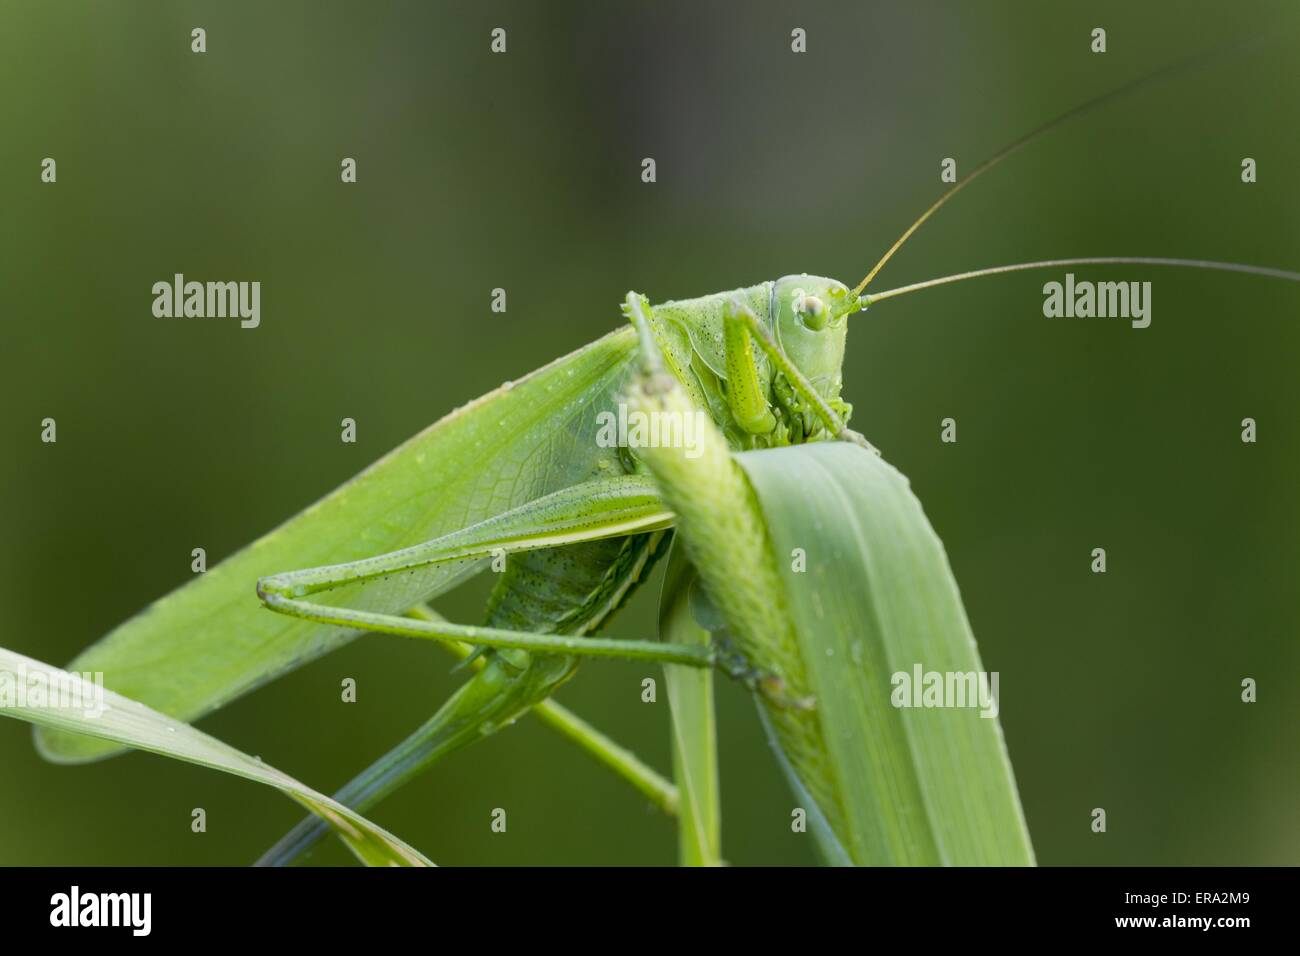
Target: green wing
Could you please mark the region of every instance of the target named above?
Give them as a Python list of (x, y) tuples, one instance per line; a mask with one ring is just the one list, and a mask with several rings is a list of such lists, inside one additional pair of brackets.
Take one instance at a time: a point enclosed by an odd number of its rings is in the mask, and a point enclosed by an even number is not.
[[(613, 405), (624, 384), (636, 341), (631, 329), (623, 328), (449, 414), (286, 523), (148, 607), (83, 652), (67, 668), (76, 672), (102, 671), (106, 687), (187, 723), (357, 636), (355, 631), (298, 621), (264, 610), (254, 592), (259, 576), (361, 559), (432, 539), (577, 482), (621, 473), (617, 449), (598, 448), (596, 413)], [(339, 589), (330, 599), (340, 605), (397, 614), (448, 589), (482, 567), (479, 561)], [(99, 758), (121, 749), (112, 742), (44, 727), (37, 732), (37, 746), (46, 758), (68, 763)]]

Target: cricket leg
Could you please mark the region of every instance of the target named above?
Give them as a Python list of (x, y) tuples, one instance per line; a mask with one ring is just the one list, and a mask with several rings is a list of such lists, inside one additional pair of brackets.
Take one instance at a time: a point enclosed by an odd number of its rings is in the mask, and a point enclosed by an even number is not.
[[(548, 698), (534, 705), (532, 712), (542, 723), (573, 743), (599, 763), (621, 777), (667, 815), (676, 816), (679, 805), (679, 794), (676, 787), (632, 752), (611, 739), (582, 718), (552, 698)], [(470, 663), (471, 648), (457, 643), (442, 645), (451, 653), (460, 658), (466, 666), (481, 669), (487, 662), (479, 655)], [(407, 616), (425, 620), (441, 620), (440, 615), (425, 603), (407, 611)]]
[[(731, 300), (724, 310), (728, 371), (732, 375), (733, 362), (737, 369), (738, 381), (745, 382), (752, 380), (757, 388), (757, 374), (750, 344), (751, 338), (786, 378), (798, 396), (811, 407), (832, 435), (841, 440), (850, 441), (874, 453), (880, 454), (861, 434), (848, 428), (844, 420), (820, 394), (808, 379), (788, 358), (774, 339), (771, 333), (748, 307), (737, 300)], [(742, 391), (740, 397), (741, 402), (753, 400)], [(766, 403), (760, 394), (757, 399)]]
[[(745, 324), (731, 319), (736, 305), (733, 301), (724, 304), (724, 325), (728, 388), (727, 399), (732, 414), (738, 424), (749, 434), (768, 434), (776, 427), (777, 421), (762, 390), (750, 343), (750, 334)], [(639, 335), (641, 374), (652, 377), (670, 375), (665, 358), (654, 335), (649, 316), (653, 314), (653, 308), (644, 295), (628, 292), (623, 309)], [(674, 372), (672, 376), (676, 381), (676, 387), (683, 387), (680, 374)]]
[(567, 488), (449, 535), (388, 554), (344, 564), (271, 575), (258, 581), (258, 595), (270, 610), (315, 622), (400, 636), (528, 651), (545, 655), (614, 657), (711, 667), (715, 661), (711, 649), (647, 641), (617, 640), (457, 624), (451, 622), (414, 620), (398, 614), (321, 604), (305, 598), (343, 585), (375, 580), (445, 562), (477, 559), (502, 552), (552, 547), (669, 528), (674, 516), (663, 507), (650, 477), (631, 475), (593, 481)]
[[(295, 616), (382, 632), (436, 639), (459, 651), (466, 642), (498, 649), (480, 663), (481, 670), (455, 693), (429, 720), (340, 791), (337, 799), (350, 806), (370, 806), (442, 757), (512, 722), (548, 698), (574, 672), (574, 654), (592, 650), (599, 655), (658, 658), (665, 649), (669, 659), (681, 660), (673, 647), (651, 642), (612, 641), (488, 628), (468, 628), (445, 621), (430, 612), (406, 617), (323, 606), (303, 598), (348, 583), (377, 579), (439, 562), (474, 559), (498, 552), (541, 548), (667, 527), (673, 519), (660, 502), (649, 479), (629, 475), (567, 489), (471, 527), (409, 549), (345, 565), (274, 575), (259, 582), (259, 593), (270, 608)], [(569, 714), (546, 711), (543, 717), (643, 790), (660, 799), (669, 787), (635, 758)], [(327, 831), (306, 819), (260, 861), (269, 865), (286, 865)], [(688, 648), (693, 666), (708, 666), (712, 656), (707, 648)]]
[[(460, 688), (432, 717), (337, 792), (334, 799), (361, 812), (379, 802), (445, 756), (470, 745), (533, 710), (546, 722), (615, 770), (662, 807), (676, 811), (676, 789), (633, 755), (548, 698), (567, 675), (562, 658), (549, 658), (553, 668), (539, 667), (526, 653), (508, 650), (478, 660), (479, 672)], [(306, 817), (256, 862), (260, 866), (286, 866), (330, 832), (317, 817)], [(420, 620), (442, 620), (432, 609), (420, 607), (411, 614)], [(455, 647), (462, 654), (467, 648)]]
[(404, 616), (323, 605), (286, 596), (264, 588), (269, 579), (264, 579), (258, 594), (269, 609), (294, 617), (358, 630), (446, 642), (457, 642), (494, 648), (522, 650), (541, 655), (614, 658), (710, 667), (718, 662), (713, 650), (693, 645), (678, 645), (649, 640), (611, 639), (510, 630), (452, 623), (415, 620)]
[[(505, 651), (477, 660), (478, 674), (452, 696), (434, 716), (337, 792), (335, 799), (351, 808), (370, 807), (430, 767), (437, 760), (482, 738), (530, 711), (632, 784), (667, 813), (676, 813), (678, 796), (676, 788), (644, 763), (549, 697), (557, 686), (547, 679), (547, 672), (535, 666), (523, 652)], [(286, 866), (330, 832), (315, 817), (306, 817), (258, 860), (258, 866)], [(428, 621), (442, 620), (433, 610), (421, 605), (409, 613), (411, 617)], [(549, 658), (558, 665), (548, 676), (563, 679), (561, 658)], [(468, 653), (467, 646), (448, 644), (448, 648), (458, 654)]]
[(541, 549), (670, 528), (675, 519), (662, 503), (652, 479), (642, 475), (626, 475), (576, 484), (444, 536), (400, 550), (347, 563), (274, 574), (259, 580), (258, 593), (298, 598), (349, 584), (386, 578), (438, 564), (478, 559), (516, 551)]
[[(339, 802), (360, 812), (383, 799), (442, 757), (463, 748), (509, 724), (555, 690), (554, 680), (566, 677), (561, 668), (549, 671), (531, 666), (530, 654), (509, 650), (489, 655), (482, 669), (447, 700), (430, 719), (333, 795)], [(256, 863), (260, 866), (286, 866), (330, 831), (318, 818), (308, 817), (298, 824)], [(564, 659), (551, 658), (558, 665)]]
[(257, 581), (257, 594), (268, 609), (293, 617), (357, 630), (501, 649), (515, 649), (543, 655), (611, 657), (711, 667), (715, 661), (711, 650), (651, 641), (608, 639), (459, 624), (441, 620), (418, 620), (399, 614), (317, 603), (309, 597), (346, 585), (376, 580), (441, 563), (478, 559), (506, 552), (545, 548), (670, 528), (675, 517), (661, 505), (650, 477), (624, 476), (573, 486), (446, 536), (394, 552), (349, 563), (270, 575)]
[(777, 421), (759, 382), (758, 371), (752, 350), (750, 325), (743, 320), (742, 315), (753, 317), (753, 313), (736, 299), (730, 299), (723, 305), (724, 341), (728, 386), (727, 397), (732, 413), (741, 427), (751, 434), (767, 434), (775, 429)]

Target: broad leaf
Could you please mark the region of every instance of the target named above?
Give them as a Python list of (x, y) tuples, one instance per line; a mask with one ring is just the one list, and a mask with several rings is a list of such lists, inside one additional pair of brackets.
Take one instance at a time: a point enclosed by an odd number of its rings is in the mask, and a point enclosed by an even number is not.
[[(905, 478), (880, 458), (848, 442), (829, 442), (737, 455), (759, 499), (823, 733), (829, 778), (811, 789), (835, 794), (839, 832), (824, 829), (819, 842), (828, 861), (868, 864), (1032, 865), (1033, 854), (995, 707), (982, 717), (978, 700), (964, 700), (970, 706), (900, 707), (902, 688), (916, 676), (937, 673), (963, 689), (978, 688), (983, 668), (944, 549)], [(921, 702), (924, 685), (913, 689)]]

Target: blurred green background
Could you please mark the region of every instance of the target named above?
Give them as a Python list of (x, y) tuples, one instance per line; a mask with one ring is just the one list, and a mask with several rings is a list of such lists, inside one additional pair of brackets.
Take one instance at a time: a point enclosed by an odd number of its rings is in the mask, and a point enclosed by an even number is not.
[[(939, 160), (956, 156), (961, 173), (1053, 114), (1189, 54), (1262, 29), (1275, 37), (1257, 50), (1157, 84), (1055, 132), (973, 185), (920, 232), (877, 281), (880, 289), (963, 269), (1044, 257), (1111, 254), (1205, 257), (1300, 269), (1299, 21), (1290, 3), (631, 3), (5, 2), (0, 7), (0, 617), (3, 646), (59, 664), (189, 575), (190, 549), (202, 545), (214, 561), (270, 529), (451, 408), (615, 328), (626, 289), (677, 299), (807, 270), (854, 282), (939, 191)], [(845, 392), (860, 428), (908, 475), (949, 551), (987, 668), (1000, 671), (1004, 730), (1042, 864), (1298, 864), (1297, 634), (1300, 288), (1265, 278), (1112, 268), (1089, 276), (1153, 281), (1153, 325), (1043, 318), (1041, 285), (1061, 272), (980, 280), (882, 304), (852, 326)], [(0, 721), (0, 864), (246, 864), (300, 816), (279, 793), (210, 771), (139, 753), (80, 768), (41, 763), (22, 722)], [(372, 814), (444, 864), (673, 862), (674, 829), (626, 787), (531, 720), (453, 757)], [(421, 643), (367, 636), (201, 721), (201, 728), (329, 792), (424, 719), (456, 684), (445, 656)], [(789, 832), (789, 797), (742, 691), (720, 686), (725, 855), (737, 864), (811, 863), (810, 838)], [(560, 699), (666, 770), (668, 705), (640, 703), (644, 666), (588, 662)], [(151, 284), (172, 275), (262, 281), (262, 325), (153, 319)], [(612, 632), (648, 635), (657, 588), (646, 588)], [(440, 609), (476, 621), (485, 587), (478, 581)], [(508, 28), (508, 54), (488, 53), (493, 26)], [(489, 832), (491, 808), (509, 809), (508, 835)], [(338, 702), (343, 676), (359, 680), (359, 703)], [(342, 157), (358, 159), (359, 183), (338, 182)], [(1107, 548), (1109, 573), (1089, 573), (1091, 548)], [(1259, 183), (1239, 182), (1243, 156), (1259, 160)], [(58, 419), (58, 445), (38, 441), (43, 417)], [(959, 443), (940, 444), (939, 421), (957, 419)], [(1093, 26), (1108, 29), (1108, 53), (1088, 51)], [(337, 438), (343, 416), (360, 423), (355, 446)], [(1109, 833), (1089, 831), (1091, 808), (1107, 808)], [(1243, 417), (1259, 421), (1258, 444), (1238, 440)], [(1259, 681), (1259, 703), (1238, 701), (1245, 676)], [(58, 159), (57, 185), (38, 181), (45, 156)], [(495, 286), (508, 288), (509, 312), (488, 311)], [(190, 832), (190, 808), (207, 809), (208, 833)], [(643, 156), (657, 159), (658, 183), (640, 183)], [(792, 28), (807, 30), (809, 53), (790, 53)], [(207, 54), (189, 52), (194, 26), (207, 29)], [(348, 861), (334, 845), (313, 860)]]

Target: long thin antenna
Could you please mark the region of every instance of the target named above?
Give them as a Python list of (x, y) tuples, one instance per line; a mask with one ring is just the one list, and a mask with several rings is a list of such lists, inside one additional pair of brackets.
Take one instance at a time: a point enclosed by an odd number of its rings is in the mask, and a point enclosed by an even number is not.
[(881, 269), (915, 232), (924, 223), (951, 198), (972, 181), (1021, 149), (1055, 128), (1092, 110), (1153, 83), (1227, 55), (1266, 38), (1269, 34), (1261, 33), (1235, 43), (1191, 56), (1087, 101), (1047, 121), (980, 164), (967, 176), (949, 188), (897, 239), (853, 291), (854, 296), (860, 295)]
[(1300, 282), (1300, 273), (1274, 268), (1227, 262), (1157, 257), (1083, 257), (1046, 260), (1005, 265), (949, 275), (907, 285), (872, 295), (861, 296), (860, 305), (864, 308), (879, 301), (934, 287), (975, 278), (1036, 269), (1105, 264), (1186, 267), (1258, 275)]

